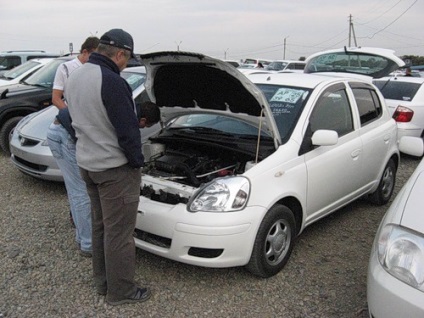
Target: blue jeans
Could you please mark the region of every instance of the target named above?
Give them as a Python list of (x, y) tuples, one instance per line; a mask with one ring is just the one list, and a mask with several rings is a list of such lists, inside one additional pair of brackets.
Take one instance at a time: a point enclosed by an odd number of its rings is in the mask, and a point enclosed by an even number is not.
[(65, 128), (61, 124), (52, 123), (49, 128), (47, 135), (48, 143), (50, 149), (62, 173), (66, 188), (72, 216), (76, 227), (76, 240), (80, 245), (81, 250), (91, 252), (92, 250), (92, 234), (91, 209), (90, 200), (87, 191), (86, 185), (80, 174), (76, 159), (76, 145)]

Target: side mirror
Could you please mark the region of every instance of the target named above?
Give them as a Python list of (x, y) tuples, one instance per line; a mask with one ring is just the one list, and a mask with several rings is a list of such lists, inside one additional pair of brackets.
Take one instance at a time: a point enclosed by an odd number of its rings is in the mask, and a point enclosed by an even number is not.
[(419, 157), (423, 156), (424, 152), (424, 143), (422, 138), (420, 137), (404, 136), (399, 140), (399, 151), (405, 154), (413, 156)]
[(332, 130), (317, 130), (312, 136), (312, 144), (315, 146), (332, 146), (337, 144), (338, 142), (338, 134), (336, 131)]

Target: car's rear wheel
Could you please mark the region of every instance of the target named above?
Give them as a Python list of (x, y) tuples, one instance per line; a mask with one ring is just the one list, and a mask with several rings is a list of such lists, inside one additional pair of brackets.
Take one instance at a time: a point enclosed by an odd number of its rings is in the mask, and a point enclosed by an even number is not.
[(396, 173), (396, 165), (393, 159), (390, 159), (385, 168), (379, 183), (379, 185), (375, 192), (369, 196), (371, 202), (378, 205), (383, 205), (389, 202), (390, 199), (394, 190), (395, 185)]
[(9, 119), (4, 123), (0, 129), (0, 146), (5, 153), (9, 155), (10, 155), (10, 150), (9, 143), (11, 134), (13, 130), (21, 119), (24, 117), (22, 116), (18, 116)]
[(283, 205), (276, 205), (270, 209), (264, 218), (259, 228), (254, 244), (250, 262), (246, 265), (246, 269), (254, 275), (265, 278), (270, 277), (278, 273), (284, 267), (288, 260), (293, 249), (295, 234), (295, 221), (293, 213), (289, 208)]

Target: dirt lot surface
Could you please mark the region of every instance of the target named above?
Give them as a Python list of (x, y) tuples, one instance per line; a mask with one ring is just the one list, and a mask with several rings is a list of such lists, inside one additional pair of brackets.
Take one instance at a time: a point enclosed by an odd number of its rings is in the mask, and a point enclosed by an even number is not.
[[(388, 206), (377, 207), (364, 200), (357, 201), (307, 228), (299, 237), (291, 258), (286, 267), (277, 275), (268, 279), (259, 279), (252, 276), (242, 268), (214, 269), (195, 267), (178, 263), (138, 250), (136, 277), (141, 284), (149, 286), (153, 292), (152, 298), (145, 303), (113, 307), (106, 304), (103, 296), (96, 295), (91, 276), (91, 261), (78, 255), (74, 240), (73, 230), (68, 219), (69, 211), (64, 184), (40, 181), (19, 172), (5, 155), (0, 153), (0, 207), (1, 214), (0, 237), (0, 317), (193, 317), (338, 317), (367, 317), (366, 288), (366, 279), (369, 254), (376, 230)], [(396, 194), (418, 164), (420, 160), (403, 156), (397, 177)]]

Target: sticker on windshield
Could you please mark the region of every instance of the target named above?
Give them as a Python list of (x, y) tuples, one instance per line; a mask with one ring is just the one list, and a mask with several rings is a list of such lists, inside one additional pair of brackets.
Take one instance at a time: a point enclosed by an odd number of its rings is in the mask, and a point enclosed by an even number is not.
[(270, 100), (270, 102), (275, 102), (290, 103), (295, 104), (303, 95), (305, 91), (303, 90), (299, 90), (287, 88), (279, 88), (275, 93)]

